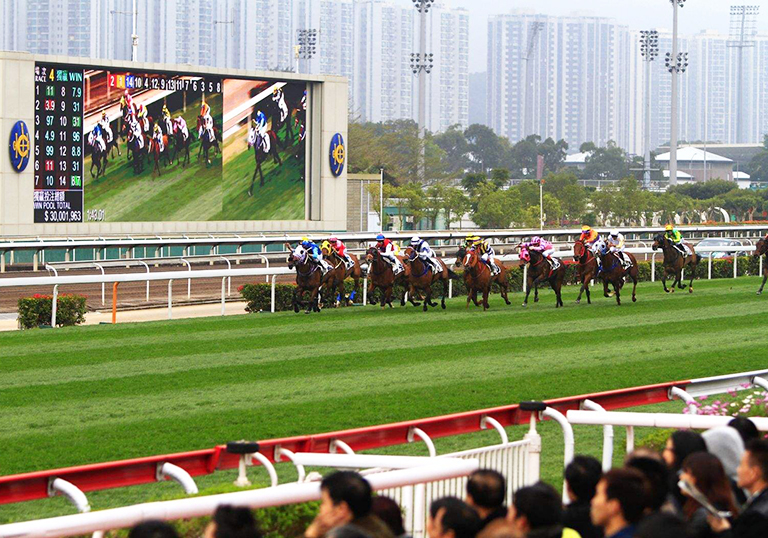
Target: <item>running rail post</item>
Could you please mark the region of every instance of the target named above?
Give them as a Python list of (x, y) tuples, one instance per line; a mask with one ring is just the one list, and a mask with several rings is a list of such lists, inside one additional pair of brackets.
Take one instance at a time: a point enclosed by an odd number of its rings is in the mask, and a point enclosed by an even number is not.
[(291, 451), (287, 449), (283, 448), (279, 445), (276, 445), (274, 451), (274, 458), (275, 462), (281, 462), (283, 457), (287, 459), (292, 463), (293, 463), (297, 470), (298, 476), (297, 482), (299, 483), (303, 482), (306, 476), (306, 472), (303, 465), (295, 462), (294, 458), (295, 454)]
[(197, 494), (199, 492), (196, 484), (187, 471), (178, 466), (168, 462), (158, 463), (156, 474), (157, 481), (162, 481), (166, 479), (170, 479), (176, 482), (182, 486), (185, 492), (189, 495)]
[(708, 258), (708, 280), (711, 280), (712, 276), (712, 252), (710, 252)]
[(57, 307), (58, 291), (58, 284), (55, 284), (53, 288), (52, 303), (51, 326), (52, 328), (56, 328)]
[(113, 283), (112, 306), (112, 324), (116, 324), (117, 308), (117, 293), (119, 282), (115, 282)]
[(738, 257), (738, 252), (734, 252), (733, 255), (733, 279), (737, 278)]
[[(613, 454), (613, 447), (614, 435), (613, 426), (609, 425), (605, 425), (603, 428), (603, 444), (602, 461), (603, 471), (606, 472), (610, 470), (612, 466)], [(591, 400), (587, 399), (582, 402), (582, 408), (588, 410), (600, 412), (606, 412), (605, 408)]]
[(768, 391), (768, 381), (764, 378), (757, 376), (756, 376), (752, 379), (751, 383), (756, 386), (758, 386), (762, 388), (767, 391)]
[[(105, 304), (105, 284), (103, 281), (101, 284), (101, 298), (102, 306), (106, 305)], [(102, 265), (94, 262), (93, 265), (97, 267), (101, 272), (102, 277), (105, 273), (104, 269)]]
[[(552, 407), (546, 407), (546, 409), (541, 413), (542, 417), (550, 418), (554, 420), (559, 424), (563, 431), (564, 441), (564, 468), (573, 461), (574, 449), (574, 441), (573, 428), (564, 415)], [(567, 489), (564, 482), (563, 491), (563, 502), (567, 504), (569, 500), (567, 493)]]
[(273, 314), (276, 310), (275, 298), (276, 290), (276, 276), (278, 275), (272, 275), (271, 280), (271, 311)]
[(351, 455), (355, 455), (354, 450), (345, 442), (341, 440), (337, 439), (332, 439), (329, 444), (329, 453), (334, 454), (339, 453), (339, 449), (346, 454)]
[(526, 263), (523, 267), (522, 291), (524, 293), (528, 292), (527, 291), (527, 282), (528, 264)]
[(48, 496), (53, 497), (60, 494), (64, 495), (77, 509), (81, 513), (85, 513), (90, 512), (91, 508), (84, 492), (72, 483), (60, 478), (55, 478), (48, 481)]
[(519, 406), (521, 410), (530, 412), (529, 430), (525, 435), (523, 439), (529, 443), (528, 453), (529, 452), (528, 464), (525, 472), (524, 485), (530, 485), (539, 481), (540, 477), (540, 464), (542, 445), (541, 438), (536, 429), (536, 422), (538, 413), (546, 409), (546, 403), (535, 401), (523, 401)]
[(655, 282), (655, 269), (656, 265), (655, 260), (655, 253), (653, 253), (651, 257), (651, 282)]
[(672, 400), (677, 398), (685, 402), (688, 408), (690, 414), (696, 415), (698, 410), (695, 399), (686, 391), (678, 387), (671, 387), (669, 390), (669, 399)]
[[(150, 294), (150, 283), (148, 279), (146, 282), (146, 301), (149, 302)], [(140, 260), (136, 260), (145, 267), (147, 274), (151, 273), (148, 264)]]
[(225, 314), (225, 289), (227, 277), (222, 277), (221, 290), (221, 315), (224, 316)]
[(427, 446), (430, 457), (436, 457), (436, 450), (433, 442), (431, 438), (421, 429), (417, 427), (411, 427), (408, 432), (407, 437), (408, 442), (414, 442), (414, 439), (417, 437), (423, 441)]
[(367, 287), (368, 289), (367, 280), (367, 276), (365, 276), (363, 284), (364, 284), (363, 289), (363, 306), (367, 306)]
[(168, 319), (172, 319), (172, 285), (173, 279), (169, 279), (168, 284)]
[(480, 423), (480, 429), (488, 429), (489, 426), (494, 428), (499, 434), (501, 438), (503, 444), (508, 444), (509, 442), (508, 436), (506, 431), (502, 425), (495, 419), (486, 415), (482, 415)]

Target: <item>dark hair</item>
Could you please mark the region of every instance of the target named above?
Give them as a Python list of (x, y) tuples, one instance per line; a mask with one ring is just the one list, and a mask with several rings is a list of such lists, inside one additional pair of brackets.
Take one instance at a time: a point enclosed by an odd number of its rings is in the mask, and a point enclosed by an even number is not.
[(616, 499), (619, 503), (623, 517), (629, 524), (635, 524), (641, 519), (648, 504), (648, 488), (647, 483), (643, 475), (635, 469), (624, 468), (622, 469), (614, 469), (606, 473), (601, 480), (605, 482), (606, 499)]
[(174, 527), (166, 522), (157, 520), (148, 520), (138, 524), (131, 529), (128, 534), (129, 538), (178, 538), (178, 535)]
[(654, 512), (660, 510), (662, 506), (666, 501), (669, 494), (669, 471), (663, 462), (651, 457), (643, 456), (636, 456), (630, 458), (626, 463), (627, 468), (634, 469), (640, 472), (646, 478), (648, 489), (648, 504), (650, 509)]
[(475, 510), (463, 501), (454, 497), (443, 497), (432, 502), (430, 506), (430, 515), (433, 519), (437, 517), (438, 512), (443, 508), (444, 511), (441, 523), (443, 531), (453, 530), (455, 538), (474, 538), (481, 527), (481, 521), (479, 516)]
[[(695, 487), (717, 508), (730, 511), (734, 514), (738, 513), (730, 483), (722, 464), (715, 455), (699, 452), (690, 455), (684, 461), (682, 467), (683, 471), (693, 476), (695, 480)], [(702, 506), (694, 499), (688, 496), (683, 506), (683, 512), (686, 518), (690, 520), (694, 513)]]
[(702, 436), (696, 432), (688, 430), (679, 430), (672, 433), (671, 438), (673, 446), (673, 451), (675, 458), (675, 462), (672, 469), (676, 472), (680, 470), (683, 461), (690, 455), (697, 452), (707, 452), (706, 444)]
[(371, 512), (372, 498), (372, 490), (370, 484), (359, 473), (352, 471), (337, 471), (323, 478), (321, 485), (321, 489), (326, 491), (336, 506), (343, 501), (347, 503), (355, 518), (363, 517)]
[(562, 523), (564, 515), (560, 494), (551, 486), (542, 482), (539, 482), (533, 485), (521, 488), (513, 495), (513, 506), (518, 517), (522, 515), (526, 517), (531, 529), (546, 527)]
[(746, 449), (749, 453), (749, 460), (752, 465), (756, 466), (760, 469), (763, 481), (768, 481), (768, 443), (764, 440), (753, 440), (747, 445)]
[(353, 524), (348, 524), (346, 525), (340, 526), (330, 530), (325, 535), (326, 538), (372, 538), (370, 534), (363, 529)]
[(392, 532), (396, 536), (403, 535), (405, 532), (403, 524), (402, 513), (399, 505), (391, 498), (384, 496), (375, 496), (372, 501), (372, 507), (371, 512), (382, 520)]
[(216, 526), (215, 535), (216, 538), (260, 538), (261, 534), (257, 526), (256, 521), (250, 509), (243, 507), (237, 507), (229, 505), (219, 505), (214, 513), (212, 519)]
[(753, 421), (746, 417), (740, 416), (732, 419), (728, 424), (729, 427), (736, 429), (744, 442), (745, 446), (751, 441), (759, 438), (759, 432)]
[(584, 502), (590, 501), (595, 494), (597, 484), (603, 474), (601, 464), (596, 458), (589, 456), (579, 455), (574, 457), (570, 464), (565, 469), (564, 476), (567, 483), (577, 500)]
[(674, 514), (662, 512), (658, 512), (645, 517), (637, 526), (634, 536), (636, 538), (680, 538), (687, 536), (687, 529), (684, 521)]
[(466, 487), (467, 494), (471, 496), (474, 504), (483, 508), (490, 509), (495, 509), (503, 506), (505, 500), (506, 484), (504, 477), (498, 471), (487, 469), (481, 469), (472, 473), (469, 478)]

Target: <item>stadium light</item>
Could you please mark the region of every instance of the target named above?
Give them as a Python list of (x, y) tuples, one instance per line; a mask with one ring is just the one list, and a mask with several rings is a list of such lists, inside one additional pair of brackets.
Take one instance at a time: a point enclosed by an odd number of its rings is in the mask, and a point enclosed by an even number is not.
[(737, 102), (736, 143), (746, 142), (743, 126), (743, 96), (744, 88), (743, 61), (744, 49), (756, 46), (757, 20), (760, 9), (759, 5), (731, 5), (730, 10), (730, 32), (727, 47), (737, 49), (738, 58), (737, 85)]
[(658, 31), (654, 30), (644, 30), (640, 32), (640, 46), (641, 54), (645, 63), (645, 100), (644, 123), (644, 155), (643, 178), (643, 189), (650, 190), (651, 182), (650, 153), (651, 147), (650, 132), (651, 128), (650, 126), (651, 104), (650, 100), (651, 86), (650, 80), (651, 76), (651, 63), (655, 60), (659, 53), (658, 40)]
[(678, 96), (679, 92), (678, 88), (679, 82), (677, 75), (684, 72), (683, 65), (687, 68), (687, 52), (684, 60), (679, 54), (678, 49), (678, 8), (684, 7), (686, 0), (670, 0), (673, 10), (673, 21), (672, 52), (667, 54), (667, 67), (672, 75), (671, 94), (671, 123), (670, 144), (669, 185), (674, 187), (677, 183), (677, 155), (679, 110)]

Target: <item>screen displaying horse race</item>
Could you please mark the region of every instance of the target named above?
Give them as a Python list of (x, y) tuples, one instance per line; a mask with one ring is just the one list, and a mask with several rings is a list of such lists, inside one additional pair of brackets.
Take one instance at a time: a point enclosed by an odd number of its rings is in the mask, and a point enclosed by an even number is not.
[(304, 220), (305, 208), (307, 87), (305, 83), (160, 72), (114, 71), (56, 64), (35, 64), (35, 222), (223, 221), (228, 220)]

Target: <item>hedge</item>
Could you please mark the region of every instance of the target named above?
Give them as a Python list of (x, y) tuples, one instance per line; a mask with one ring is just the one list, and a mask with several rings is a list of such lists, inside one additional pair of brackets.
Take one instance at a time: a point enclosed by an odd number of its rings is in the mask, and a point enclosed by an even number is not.
[[(36, 294), (34, 296), (18, 299), (18, 324), (21, 329), (28, 329), (51, 325), (53, 296)], [(56, 326), (73, 326), (83, 323), (86, 310), (86, 296), (63, 294), (57, 297), (57, 307)]]
[[(246, 311), (250, 312), (271, 311), (271, 283), (244, 284), (239, 289), (247, 304)], [(276, 311), (290, 310), (295, 284), (276, 284)], [(712, 265), (712, 278), (731, 278), (733, 274), (733, 258), (714, 259)], [(759, 274), (759, 260), (751, 255), (738, 258), (738, 276), (753, 276)], [(519, 265), (508, 266), (509, 292), (522, 292), (523, 270)], [(578, 284), (578, 272), (576, 263), (567, 263), (564, 282), (569, 285)], [(646, 282), (651, 280), (651, 261), (638, 261), (639, 281)], [(462, 277), (453, 281), (453, 297), (466, 295), (467, 291)], [(703, 257), (696, 271), (696, 279), (707, 279), (707, 259)], [(404, 290), (402, 286), (396, 285), (393, 292), (393, 304), (402, 297)], [(323, 303), (325, 307), (333, 306), (333, 301), (328, 290), (324, 290)], [(655, 269), (657, 281), (663, 276), (663, 265), (658, 258)], [(441, 285), (437, 282), (433, 287), (433, 297), (440, 297)], [(345, 292), (349, 295), (352, 290), (353, 282), (350, 278), (345, 283)], [(358, 304), (362, 304), (362, 280), (361, 289), (354, 302)], [(492, 292), (498, 293), (498, 287), (494, 284)], [(374, 297), (378, 301), (380, 294), (377, 290)], [(685, 275), (690, 278), (689, 272)]]

